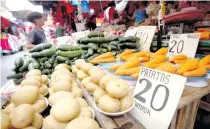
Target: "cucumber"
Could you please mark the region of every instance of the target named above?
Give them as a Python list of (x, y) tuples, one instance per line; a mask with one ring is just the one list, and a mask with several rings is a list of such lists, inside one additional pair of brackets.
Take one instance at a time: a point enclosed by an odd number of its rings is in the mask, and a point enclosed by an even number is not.
[(135, 42), (139, 39), (137, 37), (133, 36), (129, 36), (127, 37), (123, 37), (119, 38), (119, 42)]
[(89, 43), (89, 38), (88, 37), (84, 37), (84, 38), (79, 39), (78, 43), (85, 44)]
[(12, 71), (16, 73), (20, 72), (19, 71), (19, 68), (18, 67), (14, 67), (13, 69), (12, 67)]
[(103, 48), (101, 50), (102, 53), (106, 53), (107, 51), (107, 49)]
[(56, 59), (54, 63), (53, 64), (54, 69), (58, 64), (57, 60)]
[(23, 74), (21, 73), (17, 73), (19, 74), (12, 74), (7, 76), (6, 78), (9, 79), (18, 79), (23, 78)]
[(17, 57), (19, 58), (15, 59), (14, 64), (16, 67), (21, 67), (22, 66), (24, 62), (22, 57)]
[(87, 59), (90, 60), (91, 60), (98, 56), (99, 56), (99, 54), (95, 54), (91, 56)]
[(21, 83), (24, 79), (25, 78), (22, 78), (18, 79), (14, 79), (13, 81), (15, 85), (17, 85)]
[(51, 49), (46, 49), (40, 52), (41, 57), (49, 57), (55, 54), (56, 52), (56, 48), (54, 47), (49, 48)]
[(42, 74), (47, 75), (52, 73), (52, 70), (50, 69), (44, 69), (43, 71), (42, 69)]
[(51, 64), (53, 64), (55, 59), (55, 57), (50, 57), (52, 58), (49, 58), (48, 62)]
[(49, 58), (45, 57), (40, 58), (39, 59), (38, 58), (39, 62), (43, 63)]
[(28, 65), (28, 69), (29, 71), (35, 68), (33, 68), (33, 63), (32, 62)]
[(101, 32), (91, 32), (87, 35), (89, 38), (94, 37), (104, 37), (104, 34)]
[(19, 69), (20, 72), (26, 71), (24, 70), (28, 70), (28, 67), (32, 59), (30, 58), (26, 59), (24, 61), (23, 67), (22, 65)]
[(104, 43), (101, 45), (103, 48), (107, 48), (109, 44), (108, 43)]
[(94, 50), (97, 50), (98, 49), (98, 45), (97, 45), (93, 43), (89, 43), (88, 46), (90, 48)]
[(107, 38), (105, 37), (93, 37), (89, 39), (89, 42), (100, 44), (101, 43), (106, 43), (111, 41)]
[(39, 52), (45, 49), (51, 48), (52, 46), (52, 44), (48, 43), (43, 43), (38, 45), (37, 45), (33, 47), (33, 48), (29, 50), (30, 53), (37, 52)]
[(86, 49), (84, 50), (88, 49), (88, 45), (81, 44), (78, 46), (82, 49)]
[(109, 51), (116, 50), (118, 48), (116, 46), (112, 45), (108, 45), (107, 50)]
[(48, 69), (52, 68), (52, 65), (48, 62), (45, 63), (45, 68)]
[(41, 66), (39, 69), (42, 71), (43, 69), (44, 71), (44, 66)]
[[(86, 55), (85, 57), (86, 54), (82, 54), (80, 58), (83, 59), (85, 59)], [(88, 53), (87, 52), (87, 54), (88, 54)]]
[(94, 52), (92, 48), (89, 48), (88, 51), (88, 53), (90, 56), (94, 54)]
[(66, 58), (67, 57), (57, 56), (56, 59), (58, 62), (65, 62)]
[(34, 69), (39, 69), (40, 65), (39, 61), (34, 59), (34, 60), (31, 61), (32, 65)]
[(70, 58), (79, 56), (83, 53), (82, 50), (77, 50), (75, 51), (69, 51), (63, 52), (65, 51), (59, 51), (58, 54), (60, 56), (66, 57), (70, 57)]
[(112, 41), (112, 43), (111, 41), (109, 45), (118, 45), (120, 43), (117, 41)]
[(78, 50), (82, 49), (78, 46), (75, 46), (63, 44), (61, 45), (60, 46), (59, 44), (58, 49), (62, 51), (68, 51)]

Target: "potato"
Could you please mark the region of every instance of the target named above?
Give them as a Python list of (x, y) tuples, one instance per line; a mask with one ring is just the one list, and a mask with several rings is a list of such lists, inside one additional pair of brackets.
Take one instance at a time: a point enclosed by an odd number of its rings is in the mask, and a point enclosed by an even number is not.
[(50, 114), (49, 116), (47, 116), (44, 120), (43, 125), (43, 129), (65, 129), (65, 128), (68, 123), (69, 122), (59, 122), (54, 119)]
[(72, 89), (74, 87), (78, 87), (79, 86), (77, 82), (74, 80), (72, 82)]
[(99, 129), (99, 127), (98, 123), (94, 120), (90, 118), (84, 117), (79, 117), (73, 120), (67, 125), (65, 129)]
[(72, 73), (74, 74), (78, 74), (76, 73), (80, 70), (75, 66), (77, 65), (73, 65), (71, 69), (72, 69)]
[(35, 112), (35, 116), (31, 124), (31, 126), (35, 127), (36, 129), (40, 129), (42, 127), (43, 123), (43, 118), (40, 114), (36, 113)]
[(68, 81), (62, 80), (60, 80), (58, 81), (54, 83), (53, 82), (52, 89), (54, 93), (60, 91), (69, 91), (70, 93), (71, 89), (71, 83)]
[(41, 82), (41, 77), (36, 75), (34, 76), (29, 76), (25, 79), (36, 80), (40, 82)]
[(5, 114), (1, 109), (0, 113), (1, 117), (0, 124), (1, 122), (1, 129), (8, 129), (9, 126), (11, 121), (9, 115)]
[(85, 99), (81, 98), (82, 97), (78, 97), (75, 99), (79, 102), (80, 106), (80, 107), (84, 107), (88, 106), (88, 105)]
[(106, 91), (99, 87), (94, 91), (93, 96), (95, 101), (98, 102), (99, 98), (102, 96), (107, 94)]
[(47, 105), (46, 104), (46, 100), (41, 99), (39, 100), (38, 100), (32, 105), (36, 113), (40, 113), (43, 109), (44, 110)]
[(80, 112), (80, 105), (78, 101), (76, 99), (72, 98), (64, 98), (60, 100), (56, 103), (55, 103), (51, 109), (50, 113), (53, 117), (56, 120), (60, 122), (66, 122), (70, 121), (78, 116)]
[(86, 63), (84, 59), (78, 59), (75, 61), (75, 65), (76, 65), (78, 69), (81, 69), (81, 66)]
[(20, 85), (23, 86), (31, 85), (34, 86), (40, 87), (41, 85), (40, 81), (34, 80), (36, 79), (28, 78), (27, 80), (27, 78), (23, 80)]
[(72, 91), (71, 92), (75, 95), (75, 99), (77, 97), (82, 97), (83, 96), (83, 92), (82, 89), (81, 89), (78, 87), (72, 87)]
[(4, 113), (5, 113), (9, 115), (11, 114), (9, 113), (13, 112), (11, 111), (15, 109), (15, 104), (14, 103), (10, 103), (9, 106), (8, 104), (4, 110), (3, 109)]
[(61, 75), (65, 75), (63, 74), (72, 76), (71, 72), (69, 70), (65, 69), (59, 69), (55, 71), (54, 71), (51, 76), (51, 80), (53, 80), (58, 74), (58, 76)]
[(93, 113), (91, 109), (87, 106), (85, 107), (81, 107), (81, 109), (80, 113), (78, 117), (84, 117), (93, 118)]
[(52, 106), (58, 101), (63, 98), (74, 98), (74, 94), (73, 94), (70, 92), (63, 91), (59, 91), (51, 95), (48, 99), (49, 104)]
[(33, 104), (37, 99), (39, 94), (38, 89), (36, 86), (25, 86), (23, 87), (22, 87), (16, 92), (12, 94), (11, 99), (13, 103), (17, 106), (23, 104)]
[(12, 126), (16, 128), (24, 128), (30, 125), (30, 124), (33, 120), (35, 115), (35, 111), (33, 107), (34, 106), (32, 106), (29, 104), (23, 104), (17, 107), (12, 111), (10, 115)]
[(48, 80), (48, 76), (46, 75), (41, 75), (41, 80), (42, 84), (47, 84), (49, 79)]
[(93, 66), (93, 64), (89, 63), (86, 63), (82, 65), (81, 68), (87, 75), (89, 71)]
[(54, 79), (51, 81), (56, 81), (54, 82), (61, 80), (69, 80), (67, 81), (72, 82), (73, 78), (71, 75), (67, 74), (62, 74), (60, 75), (56, 75)]
[(77, 77), (80, 81), (87, 77), (89, 75), (85, 74), (82, 70), (79, 70), (77, 73)]
[(99, 84), (100, 81), (102, 77), (106, 75), (106, 72), (102, 70), (96, 70), (92, 72), (90, 76), (91, 76), (92, 83), (93, 81), (95, 84)]
[(84, 78), (81, 82), (81, 86), (83, 86), (85, 88), (87, 84), (87, 83), (92, 82), (90, 75), (89, 77)]
[(103, 76), (100, 81), (99, 84), (100, 87), (104, 89), (106, 89), (106, 86), (109, 81), (115, 79), (120, 78), (118, 77), (117, 76), (108, 74), (108, 75)]
[(50, 96), (54, 93), (53, 92), (52, 88), (49, 88), (49, 94)]
[(87, 91), (91, 93), (93, 93), (99, 86), (96, 84), (92, 82), (88, 82), (90, 83), (87, 83), (86, 88)]
[(48, 88), (45, 84), (41, 84), (43, 85), (39, 88), (39, 93), (42, 95), (46, 95), (49, 91), (48, 92)]
[(41, 71), (38, 69), (35, 69), (31, 70), (27, 73), (25, 77), (28, 78), (26, 77), (33, 76), (41, 76)]
[(38, 100), (45, 100), (45, 97), (42, 95), (40, 93), (37, 99)]
[(121, 98), (120, 99), (120, 105), (121, 103), (120, 107), (120, 111), (124, 111), (129, 109), (133, 104), (134, 103), (133, 90), (129, 88), (129, 91), (127, 95)]
[(54, 70), (62, 69), (66, 69), (70, 70), (70, 66), (66, 64), (58, 64), (55, 68)]
[(113, 98), (108, 95), (105, 95), (99, 98), (99, 100), (98, 105), (100, 109), (106, 112), (114, 113), (119, 111), (120, 109), (120, 101), (117, 99)]
[(38, 129), (32, 126), (29, 126), (22, 129)]
[(96, 66), (95, 66), (91, 67), (91, 68), (88, 72), (90, 76), (94, 71), (99, 70), (100, 70), (100, 68)]
[(118, 98), (117, 99), (122, 97), (126, 95), (127, 94), (129, 90), (129, 86), (128, 86), (127, 82), (121, 79), (117, 79), (113, 80), (108, 81), (110, 82), (106, 85), (106, 90), (108, 93), (108, 95), (114, 98)]

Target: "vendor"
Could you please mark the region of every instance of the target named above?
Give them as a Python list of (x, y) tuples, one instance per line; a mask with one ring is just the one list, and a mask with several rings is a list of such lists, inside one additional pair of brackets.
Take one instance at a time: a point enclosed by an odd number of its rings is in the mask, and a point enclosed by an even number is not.
[(116, 15), (118, 15), (116, 9), (115, 10), (116, 6), (116, 5), (114, 1), (113, 1), (109, 3), (108, 7), (104, 12), (105, 21), (111, 23), (111, 24), (119, 22), (119, 19), (116, 19)]
[(37, 12), (32, 12), (27, 16), (27, 20), (30, 22), (34, 23), (35, 27), (35, 28), (30, 31), (28, 35), (28, 41), (27, 48), (29, 49), (35, 46), (36, 45), (43, 43), (47, 42), (46, 41), (46, 36), (43, 29), (42, 28), (43, 24), (44, 26), (44, 19), (41, 13)]
[(135, 20), (135, 24), (138, 23), (136, 24), (143, 22), (146, 18), (146, 10), (145, 9), (146, 7), (143, 2), (140, 2), (136, 3), (136, 9), (132, 16), (133, 17), (128, 16), (126, 17), (130, 20)]

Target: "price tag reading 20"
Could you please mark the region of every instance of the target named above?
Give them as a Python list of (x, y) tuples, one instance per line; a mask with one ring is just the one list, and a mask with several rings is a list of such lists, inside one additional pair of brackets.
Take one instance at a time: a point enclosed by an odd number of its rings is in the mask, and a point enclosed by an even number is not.
[(182, 54), (181, 53), (186, 55), (190, 58), (194, 58), (197, 48), (199, 40), (200, 34), (198, 33), (192, 33), (188, 34), (175, 34), (171, 35), (169, 43), (169, 49), (168, 53), (170, 57), (174, 56), (178, 54)]
[(135, 88), (134, 93), (135, 103), (135, 107), (132, 111), (131, 114), (132, 114), (148, 129), (168, 129), (168, 127), (170, 123), (174, 113), (176, 109), (184, 88), (186, 82), (186, 78), (181, 76), (164, 72), (161, 71), (148, 68), (142, 67), (140, 73), (140, 75)]

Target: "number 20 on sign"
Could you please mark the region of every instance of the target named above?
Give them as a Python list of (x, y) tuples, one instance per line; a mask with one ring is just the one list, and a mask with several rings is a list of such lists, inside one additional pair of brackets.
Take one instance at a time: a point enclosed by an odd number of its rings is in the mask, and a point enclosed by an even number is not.
[(181, 76), (164, 72), (161, 71), (148, 68), (142, 67), (140, 73), (140, 75), (135, 88), (134, 91), (135, 104), (135, 108), (131, 111), (131, 114), (137, 119), (148, 129), (168, 129), (170, 123), (174, 113), (176, 109), (184, 88), (186, 82), (186, 78)]

